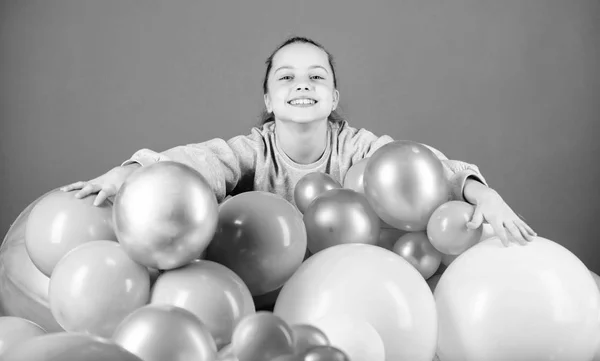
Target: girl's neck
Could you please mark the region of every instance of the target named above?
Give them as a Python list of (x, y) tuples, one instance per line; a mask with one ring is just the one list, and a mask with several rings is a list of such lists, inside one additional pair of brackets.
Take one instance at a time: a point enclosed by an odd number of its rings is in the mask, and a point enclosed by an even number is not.
[(291, 160), (299, 164), (311, 164), (318, 160), (325, 152), (328, 140), (327, 138), (328, 132), (328, 120), (303, 123), (285, 122), (275, 119), (275, 132), (279, 146)]

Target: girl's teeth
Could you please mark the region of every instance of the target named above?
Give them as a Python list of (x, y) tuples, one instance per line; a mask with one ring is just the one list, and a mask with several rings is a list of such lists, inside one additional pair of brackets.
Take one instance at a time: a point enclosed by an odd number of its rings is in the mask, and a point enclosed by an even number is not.
[(290, 102), (290, 104), (295, 105), (305, 105), (314, 104), (315, 102), (314, 100), (310, 99), (298, 99)]

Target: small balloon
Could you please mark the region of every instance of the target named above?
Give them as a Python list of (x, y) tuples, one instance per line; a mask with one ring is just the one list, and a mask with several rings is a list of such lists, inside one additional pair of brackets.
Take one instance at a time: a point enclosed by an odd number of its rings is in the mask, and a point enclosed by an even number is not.
[(117, 327), (112, 337), (113, 341), (145, 361), (181, 361), (198, 360), (215, 361), (217, 356), (217, 347), (208, 329), (195, 315), (184, 309), (175, 306), (154, 304), (144, 306), (134, 311)]
[(427, 234), (431, 243), (436, 249), (445, 254), (452, 255), (459, 255), (471, 247), (479, 242), (482, 236), (482, 228), (474, 229), (467, 228), (466, 224), (471, 220), (475, 209), (474, 206), (462, 201), (449, 201), (439, 206), (433, 213), (427, 225)]
[(406, 231), (400, 230), (393, 228), (382, 227), (380, 229), (380, 235), (378, 240), (377, 245), (388, 250), (393, 250), (394, 245), (399, 238), (407, 233)]
[(8, 349), (12, 346), (28, 340), (34, 337), (46, 334), (45, 330), (36, 324), (28, 320), (18, 317), (4, 316), (0, 318), (0, 356)]
[(341, 184), (326, 173), (318, 172), (313, 172), (305, 175), (298, 181), (294, 189), (294, 200), (299, 212), (304, 213), (312, 201), (323, 193), (331, 189), (342, 188)]
[(400, 237), (393, 246), (393, 252), (401, 256), (405, 259), (417, 269), (426, 280), (435, 273), (439, 267), (441, 262), (442, 254), (436, 249), (432, 245), (424, 232), (411, 232)]
[(301, 354), (316, 346), (325, 346), (330, 345), (328, 337), (318, 328), (312, 325), (306, 324), (297, 324), (291, 326), (292, 333), (294, 342), (294, 354)]
[(324, 249), (340, 244), (359, 243), (375, 245), (379, 241), (380, 225), (379, 219), (364, 195), (349, 189), (334, 189), (324, 193), (312, 202), (304, 215), (304, 221), (307, 233), (309, 250), (314, 254)]
[(270, 360), (281, 355), (294, 354), (292, 331), (288, 325), (279, 317), (269, 312), (261, 311), (246, 317), (239, 323), (234, 332), (232, 339), (233, 353), (238, 357), (239, 361), (259, 361)]
[(425, 230), (429, 219), (436, 208), (450, 199), (450, 187), (446, 178), (441, 160), (427, 147), (419, 143), (408, 141), (394, 141), (383, 146), (373, 153), (366, 166), (364, 173), (364, 183), (365, 193), (375, 211), (383, 221), (396, 228), (412, 232)]
[(304, 354), (301, 359), (303, 361), (354, 361), (349, 358), (343, 351), (335, 347), (331, 346), (318, 346), (311, 349)]

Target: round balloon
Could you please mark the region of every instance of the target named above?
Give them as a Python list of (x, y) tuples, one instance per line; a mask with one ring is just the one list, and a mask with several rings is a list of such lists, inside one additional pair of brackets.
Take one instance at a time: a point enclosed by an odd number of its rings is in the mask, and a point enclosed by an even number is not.
[(112, 206), (107, 202), (100, 206), (93, 206), (94, 197), (90, 196), (80, 199), (74, 198), (74, 192), (65, 192), (57, 190), (44, 196), (32, 209), (26, 224), (25, 235), (25, 243), (29, 256), (38, 269), (44, 274), (49, 277), (58, 261), (67, 253), (78, 245), (94, 240), (117, 240), (112, 224)]
[(119, 324), (112, 337), (113, 341), (145, 361), (181, 361), (198, 360), (215, 361), (217, 356), (217, 347), (209, 331), (199, 318), (190, 312), (179, 307), (161, 304), (150, 304), (142, 307), (134, 311)]
[(364, 193), (364, 172), (369, 158), (363, 158), (357, 162), (352, 165), (348, 170), (344, 178), (343, 187), (346, 188), (351, 189), (360, 193)]
[(153, 288), (151, 299), (151, 304), (167, 304), (183, 308), (193, 313), (205, 324), (215, 341), (218, 348), (230, 343), (233, 330), (242, 318), (255, 312), (254, 303), (250, 292), (239, 276), (225, 266), (211, 261), (201, 260), (180, 268), (168, 271), (159, 276)]
[(238, 274), (247, 286), (253, 296), (263, 295), (282, 286), (302, 263), (306, 250), (306, 232), (301, 213), (289, 202), (277, 195), (261, 191), (251, 191), (236, 195), (223, 202), (220, 206), (217, 230), (213, 239), (208, 248), (207, 259), (224, 265)]
[(300, 361), (353, 361), (341, 350), (333, 346), (318, 346), (311, 349), (301, 356)]
[(182, 266), (200, 257), (213, 237), (216, 228), (218, 216), (218, 205), (215, 195), (208, 182), (199, 172), (184, 164), (170, 161), (166, 161), (139, 168), (127, 178), (116, 195), (113, 214), (116, 233), (119, 241), (133, 260), (147, 267), (166, 270)]
[(114, 361), (142, 361), (141, 359), (119, 346), (103, 338), (77, 333), (73, 333), (59, 332), (35, 337), (14, 346), (7, 350), (2, 356), (2, 361), (22, 361), (26, 360), (45, 361), (105, 361), (109, 360)]
[(66, 331), (87, 333), (103, 337), (110, 337), (118, 324), (130, 313), (148, 302), (150, 277), (147, 268), (132, 261), (118, 243), (109, 241), (91, 241), (75, 248), (60, 260), (55, 269), (50, 280), (49, 291), (49, 298), (52, 313), (58, 322)]
[(327, 336), (318, 328), (314, 326), (310, 325), (296, 324), (298, 325), (291, 325), (293, 340), (294, 350), (294, 354), (301, 354), (316, 346), (326, 346), (331, 344)]
[(311, 172), (302, 177), (297, 183), (294, 189), (294, 201), (298, 209), (303, 214), (312, 201), (326, 191), (342, 187), (340, 183), (327, 174), (320, 172)]
[(379, 219), (364, 195), (350, 189), (334, 189), (324, 193), (312, 202), (304, 214), (304, 219), (308, 240), (308, 249), (314, 254), (324, 249), (335, 245), (347, 243), (360, 243), (376, 245), (379, 240), (380, 228)]
[(471, 220), (475, 209), (474, 205), (461, 201), (450, 201), (438, 207), (433, 213), (427, 224), (427, 235), (431, 243), (436, 249), (445, 254), (452, 255), (456, 255), (460, 254), (480, 241), (482, 234), (482, 227), (475, 229), (467, 228), (466, 224)]
[(393, 252), (401, 256), (417, 269), (426, 280), (433, 275), (438, 269), (441, 263), (442, 255), (439, 251), (432, 246), (425, 232), (411, 232), (403, 235), (396, 241), (393, 247)]
[(8, 316), (0, 317), (0, 356), (10, 347), (35, 337), (44, 335), (46, 333), (44, 329), (32, 322), (23, 318)]
[(393, 228), (382, 227), (380, 229), (380, 235), (378, 240), (377, 245), (388, 250), (392, 251), (395, 243), (397, 242), (399, 238), (407, 233), (406, 231), (400, 230)]
[(575, 255), (557, 243), (538, 237), (525, 246), (503, 246), (499, 238), (492, 238), (475, 245), (460, 256), (449, 266), (439, 280), (435, 292), (439, 321), (438, 354), (441, 360), (573, 360), (591, 360), (596, 348), (599, 333), (598, 318), (600, 314), (600, 293), (587, 268)]
[(408, 141), (394, 141), (379, 148), (369, 159), (364, 172), (364, 186), (366, 195), (379, 217), (388, 224), (396, 228), (408, 231), (421, 231), (426, 229), (428, 220), (436, 208), (450, 199), (450, 187), (447, 181), (441, 161), (429, 148), (419, 143)]
[(437, 336), (437, 321), (435, 301), (427, 284), (419, 272), (403, 258), (389, 251), (377, 246), (363, 244), (345, 244), (328, 248), (310, 257), (302, 265), (284, 286), (276, 302), (274, 313), (282, 318), (289, 324), (309, 324), (319, 327), (316, 321), (334, 312), (342, 313), (369, 323), (377, 331), (383, 342), (387, 360), (431, 361), (435, 351)]
[(234, 332), (232, 340), (232, 344), (233, 352), (240, 361), (259, 361), (270, 360), (279, 356), (294, 353), (292, 331), (288, 325), (279, 317), (269, 312), (260, 311), (255, 314), (247, 316), (239, 323)]

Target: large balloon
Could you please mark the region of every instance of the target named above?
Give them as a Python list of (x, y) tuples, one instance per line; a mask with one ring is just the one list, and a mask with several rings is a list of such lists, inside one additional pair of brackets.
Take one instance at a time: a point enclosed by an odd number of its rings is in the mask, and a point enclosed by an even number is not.
[(23, 210), (11, 226), (4, 239), (0, 249), (0, 315), (21, 317), (32, 321), (39, 325), (49, 332), (63, 331), (54, 318), (49, 308), (48, 297), (49, 278), (42, 273), (33, 263), (29, 257), (25, 244), (25, 230), (29, 215), (34, 206), (42, 199), (57, 190), (53, 190), (38, 198)]
[(82, 199), (74, 198), (74, 192), (65, 192), (58, 190), (45, 195), (32, 209), (27, 222), (25, 232), (25, 242), (29, 256), (39, 270), (49, 277), (57, 262), (68, 252), (80, 244), (94, 240), (117, 240), (112, 224), (112, 205), (107, 202), (100, 206), (93, 206), (94, 197), (90, 196)]
[(367, 163), (364, 173), (364, 183), (365, 193), (375, 211), (383, 221), (395, 228), (410, 231), (421, 231), (426, 229), (427, 223), (431, 215), (436, 208), (450, 199), (450, 187), (446, 178), (442, 163), (430, 149), (419, 143), (408, 141), (394, 141), (383, 146), (374, 152)]
[(16, 345), (8, 349), (6, 353), (2, 355), (2, 361), (71, 361), (146, 361), (141, 359), (119, 346), (103, 338), (77, 333), (71, 333), (61, 332), (36, 337)]
[(30, 321), (19, 317), (5, 316), (0, 318), (0, 356), (10, 347), (35, 337), (46, 334), (45, 330), (36, 324)]
[(557, 243), (538, 237), (526, 245), (505, 247), (498, 238), (494, 237), (477, 244), (458, 257), (446, 270), (438, 282), (435, 292), (439, 321), (438, 355), (443, 361), (464, 360), (565, 360), (576, 361), (591, 360), (598, 345), (600, 305), (600, 293), (587, 268), (575, 255)]
[(180, 268), (168, 271), (159, 276), (152, 290), (151, 304), (167, 304), (183, 308), (193, 313), (205, 324), (215, 341), (218, 348), (230, 343), (233, 331), (242, 318), (255, 312), (254, 303), (250, 292), (239, 276), (225, 266), (211, 261), (201, 260)]
[(188, 166), (181, 163), (166, 161), (139, 168), (127, 178), (115, 197), (114, 210), (114, 224), (118, 239), (132, 259), (148, 267), (167, 270), (182, 266), (200, 257), (213, 237), (216, 228), (218, 216), (218, 205), (215, 195), (208, 182), (200, 173)]
[(427, 235), (432, 245), (442, 253), (450, 255), (456, 255), (460, 254), (480, 241), (483, 232), (482, 227), (474, 230), (466, 227), (467, 223), (471, 220), (475, 209), (474, 205), (461, 201), (450, 201), (441, 205), (434, 211), (429, 220), (427, 226)]
[(431, 361), (435, 351), (437, 336), (437, 318), (434, 298), (426, 282), (419, 272), (403, 258), (381, 247), (363, 244), (345, 244), (328, 248), (310, 257), (303, 264), (284, 286), (276, 302), (274, 313), (280, 316), (289, 324), (309, 324), (319, 327), (318, 320), (334, 312), (343, 313), (369, 323), (379, 334), (384, 344), (387, 360)]
[(279, 356), (287, 354), (291, 354), (294, 352), (292, 331), (288, 325), (279, 317), (269, 312), (260, 311), (255, 314), (245, 317), (235, 329), (232, 340), (232, 346), (233, 352), (240, 361), (259, 361), (270, 360)]
[(294, 189), (294, 201), (298, 209), (302, 213), (304, 213), (312, 201), (326, 191), (342, 187), (340, 183), (327, 174), (320, 172), (313, 172), (305, 175), (298, 181)]
[(405, 259), (417, 269), (426, 280), (433, 275), (438, 269), (441, 263), (442, 255), (430, 242), (425, 232), (410, 232), (400, 237), (393, 246), (393, 252), (401, 256)]
[(130, 313), (148, 302), (150, 277), (147, 268), (132, 261), (118, 243), (107, 241), (91, 241), (75, 248), (59, 261), (50, 280), (49, 295), (50, 304), (52, 313), (58, 322), (66, 331), (87, 333), (103, 337), (110, 337), (117, 325)]
[(350, 189), (334, 189), (324, 193), (312, 202), (304, 214), (304, 221), (307, 233), (309, 250), (314, 254), (324, 249), (338, 244), (351, 243), (377, 244), (380, 232), (380, 223), (379, 218), (364, 195)]
[(119, 324), (112, 337), (115, 342), (145, 361), (187, 361), (191, 360), (214, 361), (217, 355), (217, 349), (214, 341), (205, 325), (197, 317), (187, 310), (174, 306), (154, 304), (156, 305), (147, 305), (134, 311)]
[(238, 274), (250, 290), (253, 296), (265, 294), (282, 286), (302, 263), (306, 252), (306, 231), (302, 218), (302, 214), (289, 202), (277, 195), (261, 191), (252, 191), (239, 194), (225, 201), (220, 205), (218, 226), (214, 238), (208, 248), (207, 259), (220, 263), (231, 269)]

